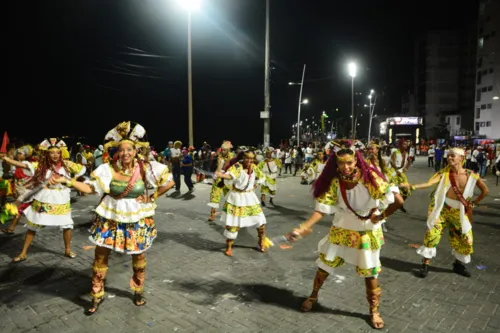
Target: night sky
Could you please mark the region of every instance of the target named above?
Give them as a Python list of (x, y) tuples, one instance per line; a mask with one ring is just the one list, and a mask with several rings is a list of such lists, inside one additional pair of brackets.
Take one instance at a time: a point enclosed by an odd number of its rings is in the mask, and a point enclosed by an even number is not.
[[(4, 50), (9, 60), (3, 63), (8, 72), (8, 92), (4, 102), (0, 130), (36, 143), (49, 136), (75, 135), (86, 136), (85, 142), (94, 145), (101, 143), (106, 132), (122, 120), (138, 121), (147, 129), (150, 143), (162, 149), (169, 140), (181, 140), (187, 144), (188, 134), (187, 109), (187, 15), (178, 5), (176, 0), (79, 0), (51, 0), (30, 2), (9, 2), (7, 14), (9, 27), (7, 31)], [(320, 115), (325, 109), (331, 117), (347, 117), (350, 113), (350, 80), (346, 67), (349, 60), (355, 60), (360, 68), (355, 85), (365, 98), (370, 88), (386, 93), (377, 104), (389, 114), (399, 112), (402, 93), (412, 88), (413, 40), (418, 33), (426, 29), (451, 28), (477, 17), (477, 1), (463, 1), (458, 8), (456, 1), (375, 1), (271, 0), (271, 53), (272, 67), (271, 100), (273, 116), (271, 127), (271, 142), (277, 144), (281, 138), (290, 136), (292, 123), (296, 122), (299, 86), (288, 86), (288, 81), (300, 81), (303, 63), (308, 64), (303, 96), (311, 101), (303, 110), (303, 118)], [(217, 147), (224, 138), (245, 145), (262, 143), (263, 126), (259, 114), (264, 104), (264, 60), (265, 0), (205, 0), (201, 11), (193, 14), (192, 27), (195, 143), (198, 147), (205, 139)]]

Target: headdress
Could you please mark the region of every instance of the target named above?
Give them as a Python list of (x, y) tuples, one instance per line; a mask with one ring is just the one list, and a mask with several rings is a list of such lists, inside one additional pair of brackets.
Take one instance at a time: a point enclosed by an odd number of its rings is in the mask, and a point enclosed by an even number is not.
[(39, 150), (46, 151), (44, 150), (57, 149), (67, 148), (67, 147), (66, 143), (62, 140), (58, 140), (57, 138), (48, 138), (50, 139), (46, 139), (39, 144)]
[(105, 137), (105, 141), (107, 141), (104, 146), (105, 149), (116, 147), (122, 142), (128, 142), (132, 144), (137, 148), (144, 147), (149, 147), (149, 142), (142, 141), (146, 134), (146, 130), (140, 124), (136, 124), (131, 131), (131, 121), (127, 121), (119, 124), (114, 128), (107, 133)]
[(16, 150), (17, 153), (21, 153), (25, 155), (27, 157), (31, 156), (33, 151), (33, 147), (30, 145), (24, 145)]
[(182, 142), (180, 141), (175, 141), (174, 144), (174, 148), (176, 149), (180, 149), (182, 145)]
[(228, 149), (228, 150), (233, 148), (233, 147), (230, 141), (224, 141), (221, 146), (222, 149)]
[(264, 153), (273, 153), (275, 150), (273, 147), (269, 146), (265, 148)]
[(465, 156), (465, 152), (464, 149), (455, 147), (456, 148), (451, 148), (449, 153), (452, 154), (458, 155), (461, 156)]
[(370, 140), (369, 146), (373, 146), (379, 148), (381, 147), (380, 143), (377, 141), (372, 140), (371, 142)]

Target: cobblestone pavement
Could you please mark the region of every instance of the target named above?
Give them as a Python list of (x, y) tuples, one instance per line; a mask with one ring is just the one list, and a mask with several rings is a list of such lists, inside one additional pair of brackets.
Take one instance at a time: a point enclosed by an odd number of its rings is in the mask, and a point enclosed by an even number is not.
[[(30, 250), (28, 260), (18, 265), (11, 265), (10, 261), (20, 250), (25, 228), (18, 227), (14, 236), (0, 235), (0, 332), (194, 332), (372, 332), (367, 320), (368, 308), (363, 280), (356, 276), (353, 267), (346, 265), (337, 271), (341, 276), (327, 280), (320, 294), (320, 303), (311, 314), (298, 311), (301, 302), (310, 292), (316, 268), (317, 243), (328, 231), (331, 219), (325, 217), (310, 236), (288, 249), (273, 249), (265, 255), (256, 251), (257, 233), (252, 228), (240, 231), (232, 259), (223, 255), (224, 243), (222, 223), (207, 223), (209, 185), (199, 184), (191, 196), (184, 187), (180, 196), (160, 199), (156, 219), (159, 234), (153, 247), (147, 254), (146, 307), (133, 306), (128, 285), (132, 273), (130, 257), (112, 253), (106, 286), (107, 298), (97, 314), (91, 317), (84, 317), (83, 309), (88, 304), (93, 248), (87, 238), (90, 214), (98, 199), (94, 196), (81, 197), (73, 206), (75, 224), (73, 249), (79, 256), (72, 260), (63, 257), (63, 242), (60, 230), (46, 229), (38, 234)], [(489, 176), (490, 195), (476, 212), (474, 225), (475, 252), (469, 268), (473, 275), (468, 279), (451, 272), (452, 255), (446, 236), (438, 248), (438, 256), (427, 279), (416, 278), (413, 273), (421, 263), (412, 246), (421, 243), (424, 235), (429, 191), (416, 192), (406, 203), (408, 214), (398, 213), (389, 220), (381, 259), (384, 269), (379, 278), (383, 291), (380, 311), (386, 323), (384, 332), (499, 332), (500, 328), (500, 234), (500, 187), (495, 187), (495, 177)], [(278, 182), (276, 205), (264, 209), (268, 223), (267, 233), (272, 236), (283, 234), (302, 221), (313, 211), (313, 203), (307, 186), (300, 185), (298, 178), (285, 175)], [(430, 178), (431, 172), (421, 157), (409, 174), (410, 182), (420, 182)]]

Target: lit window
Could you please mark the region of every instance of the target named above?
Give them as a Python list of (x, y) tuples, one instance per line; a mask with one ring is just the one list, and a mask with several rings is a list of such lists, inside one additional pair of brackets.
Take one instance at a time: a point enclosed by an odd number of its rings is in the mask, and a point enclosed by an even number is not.
[(482, 36), (480, 39), (479, 37), (478, 44), (478, 48), (483, 48), (484, 44), (484, 39)]

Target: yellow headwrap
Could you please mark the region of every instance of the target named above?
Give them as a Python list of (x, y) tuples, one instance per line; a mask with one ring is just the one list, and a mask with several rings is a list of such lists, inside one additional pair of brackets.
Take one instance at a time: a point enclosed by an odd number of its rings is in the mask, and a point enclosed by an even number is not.
[(137, 148), (145, 148), (149, 147), (149, 142), (141, 141), (144, 137), (146, 133), (144, 127), (137, 123), (131, 131), (131, 121), (127, 121), (119, 124), (114, 128), (107, 133), (105, 137), (105, 141), (109, 141), (104, 144), (104, 149), (107, 150), (112, 147), (116, 147), (120, 145), (120, 143), (125, 142), (131, 143), (133, 145)]

